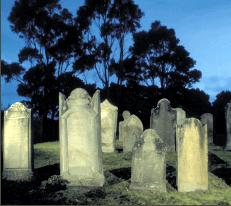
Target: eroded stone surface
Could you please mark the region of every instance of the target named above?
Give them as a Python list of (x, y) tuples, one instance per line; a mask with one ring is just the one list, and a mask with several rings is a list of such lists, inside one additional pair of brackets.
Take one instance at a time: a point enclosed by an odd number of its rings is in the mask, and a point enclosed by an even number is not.
[(227, 150), (231, 150), (231, 102), (227, 104), (225, 109), (226, 125), (226, 134), (227, 136), (226, 145), (225, 149)]
[(102, 146), (102, 151), (106, 153), (110, 153), (115, 151), (115, 141), (117, 125), (117, 121), (118, 109), (117, 107), (113, 105), (106, 99), (105, 101), (101, 103), (101, 128)]
[(32, 150), (31, 129), (31, 110), (26, 108), (22, 103), (18, 102), (12, 105), (9, 109), (4, 112), (4, 120), (3, 143), (3, 178), (10, 180), (18, 181), (31, 180), (32, 176), (33, 164)]
[(178, 125), (182, 125), (184, 122), (186, 118), (186, 112), (181, 108), (175, 108), (176, 112), (176, 124)]
[(213, 145), (213, 114), (209, 113), (205, 113), (201, 115), (201, 121), (203, 124), (207, 124), (208, 138), (208, 143), (209, 145)]
[(123, 129), (126, 120), (131, 116), (130, 112), (126, 110), (124, 111), (123, 111), (122, 115), (124, 120), (119, 122), (119, 141), (123, 142), (123, 131), (124, 127)]
[(143, 125), (140, 119), (135, 115), (131, 115), (125, 122), (123, 128), (123, 133), (122, 131), (123, 137), (123, 151), (126, 152), (132, 151), (133, 147), (135, 143), (141, 135), (143, 132)]
[[(102, 186), (104, 183), (104, 179), (102, 161), (102, 152), (100, 134), (100, 124), (99, 113), (97, 112), (99, 108), (97, 101), (91, 99), (88, 93), (84, 89), (78, 88), (73, 90), (68, 98), (64, 103), (60, 103), (60, 105), (66, 105), (66, 110), (62, 110), (60, 107), (60, 111), (65, 111), (59, 115), (61, 115), (60, 143), (61, 153), (60, 163), (61, 176), (65, 179), (69, 181), (70, 185), (77, 186)], [(59, 99), (63, 101), (64, 97)]]
[(146, 129), (143, 133), (139, 140), (136, 143), (133, 149), (131, 177), (131, 182), (130, 189), (152, 190), (160, 192), (166, 192), (166, 165), (165, 161), (166, 147), (163, 141), (153, 129)]
[(176, 112), (175, 110), (171, 108), (169, 100), (168, 100), (164, 98), (159, 101), (156, 108), (153, 108), (151, 111), (150, 123), (150, 127), (155, 130), (160, 137), (164, 142), (166, 144), (168, 152), (169, 151), (175, 151), (175, 134), (176, 116)]
[(178, 157), (177, 166), (177, 181), (178, 191), (183, 192), (188, 192), (198, 190), (208, 190), (208, 144), (207, 129), (207, 125), (202, 125), (198, 119), (193, 118), (185, 119), (185, 123), (182, 125), (178, 125), (176, 129), (177, 130), (177, 138), (176, 136), (177, 144), (177, 159)]

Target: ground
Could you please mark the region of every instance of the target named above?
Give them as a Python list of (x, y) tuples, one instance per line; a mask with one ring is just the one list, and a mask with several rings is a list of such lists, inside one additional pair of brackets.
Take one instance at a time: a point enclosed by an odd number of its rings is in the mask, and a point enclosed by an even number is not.
[(34, 145), (34, 152), (35, 158), (34, 162), (35, 168), (35, 178), (32, 183), (21, 182), (21, 183), (13, 182), (2, 180), (2, 203), (5, 204), (85, 204), (122, 205), (161, 205), (159, 204), (169, 205), (231, 205), (231, 152), (225, 151), (220, 147), (215, 146), (209, 148), (209, 190), (205, 192), (197, 191), (199, 192), (181, 193), (177, 192), (176, 187), (176, 153), (169, 153), (167, 156), (167, 193), (156, 193), (148, 191), (133, 191), (129, 189), (131, 170), (131, 153), (123, 153), (119, 142), (116, 142), (117, 152), (103, 155), (103, 160), (106, 180), (106, 184), (101, 188), (84, 187), (66, 188), (66, 183), (59, 176), (59, 142), (47, 142)]

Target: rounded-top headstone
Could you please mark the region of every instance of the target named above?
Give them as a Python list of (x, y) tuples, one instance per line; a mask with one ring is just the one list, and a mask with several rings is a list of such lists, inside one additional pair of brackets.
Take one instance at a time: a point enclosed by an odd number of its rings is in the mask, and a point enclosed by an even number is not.
[(126, 122), (126, 126), (131, 126), (129, 127), (133, 126), (141, 128), (143, 131), (143, 125), (140, 119), (135, 115), (131, 115), (127, 120)]
[(164, 110), (165, 111), (169, 109), (170, 105), (170, 101), (168, 99), (164, 98), (160, 100), (159, 100), (157, 104), (157, 107), (161, 108), (160, 109), (160, 110)]
[(77, 105), (75, 106), (82, 105), (86, 105), (90, 103), (91, 99), (91, 98), (87, 91), (81, 88), (76, 88), (78, 89), (74, 89), (71, 93), (67, 100), (68, 107), (71, 107)]
[(143, 137), (144, 142), (152, 142), (156, 143), (154, 145), (156, 146), (156, 150), (159, 151), (166, 152), (166, 148), (167, 149), (163, 141), (159, 136), (154, 129), (146, 129), (141, 136), (142, 139)]
[(131, 168), (132, 168), (131, 173), (131, 183), (130, 188), (132, 189), (147, 190), (151, 190), (161, 192), (166, 192), (166, 166), (165, 161), (166, 147), (162, 140), (159, 136), (154, 129), (148, 129), (143, 132), (141, 136), (138, 140), (133, 148), (133, 152)]
[(124, 110), (126, 111), (123, 111), (122, 115), (124, 120), (127, 120), (131, 115), (129, 111), (128, 110)]

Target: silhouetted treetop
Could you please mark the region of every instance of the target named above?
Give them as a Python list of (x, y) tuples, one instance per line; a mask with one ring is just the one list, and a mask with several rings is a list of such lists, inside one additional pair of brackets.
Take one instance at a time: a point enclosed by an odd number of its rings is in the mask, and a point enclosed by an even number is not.
[(179, 45), (179, 39), (176, 38), (175, 32), (173, 29), (169, 29), (165, 26), (162, 26), (158, 20), (151, 24), (151, 29), (147, 32), (143, 31), (133, 34), (134, 44), (131, 48), (135, 61), (135, 65), (141, 69), (141, 74), (145, 83), (153, 85), (160, 83), (160, 87), (164, 89), (171, 87), (191, 87), (193, 83), (197, 82), (201, 77), (201, 73), (198, 69), (193, 69), (195, 65), (195, 61), (189, 56), (189, 52), (181, 45)]

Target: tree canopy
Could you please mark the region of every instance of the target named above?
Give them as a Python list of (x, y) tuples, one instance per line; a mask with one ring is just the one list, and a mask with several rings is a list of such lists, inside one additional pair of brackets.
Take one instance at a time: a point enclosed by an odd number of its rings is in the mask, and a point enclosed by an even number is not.
[[(82, 87), (87, 89), (91, 95), (97, 87), (101, 87), (101, 99), (108, 98), (122, 110), (127, 109), (141, 118), (147, 128), (151, 108), (155, 105), (160, 98), (166, 97), (171, 101), (173, 106), (181, 106), (192, 116), (199, 117), (202, 113), (211, 111), (211, 106), (208, 95), (201, 90), (192, 88), (193, 84), (200, 80), (202, 74), (196, 67), (196, 62), (180, 42), (174, 30), (162, 24), (158, 21), (154, 21), (148, 31), (139, 30), (141, 26), (140, 21), (144, 14), (138, 5), (132, 0), (85, 0), (83, 5), (76, 9), (76, 13), (72, 14), (68, 9), (62, 7), (62, 3), (58, 0), (17, 0), (14, 5), (8, 18), (10, 22), (12, 31), (25, 41), (25, 45), (18, 54), (18, 62), (11, 62), (1, 61), (2, 75), (6, 81), (15, 80), (19, 82), (17, 91), (20, 96), (27, 97), (25, 103), (31, 107), (34, 116), (43, 120), (45, 136), (46, 132), (48, 119), (56, 119), (58, 115), (58, 91), (68, 95), (75, 87)], [(83, 74), (90, 70), (99, 80), (96, 85), (90, 83), (90, 79), (83, 78)], [(212, 109), (215, 109), (217, 103), (215, 102)]]
[(159, 84), (162, 89), (171, 88), (178, 88), (191, 87), (193, 83), (198, 82), (201, 76), (201, 72), (195, 68), (194, 70), (195, 62), (189, 55), (189, 52), (181, 45), (178, 43), (181, 42), (177, 38), (174, 30), (162, 25), (159, 21), (155, 21), (151, 26), (150, 31), (144, 31), (138, 32), (133, 35), (134, 43), (133, 47), (131, 47), (133, 58), (135, 61), (135, 65), (140, 74), (140, 79), (148, 85), (157, 85)]

